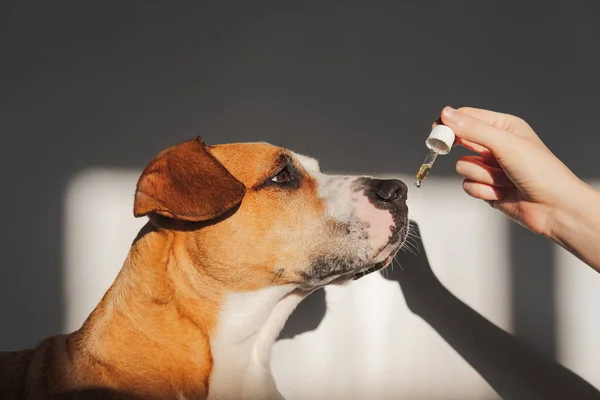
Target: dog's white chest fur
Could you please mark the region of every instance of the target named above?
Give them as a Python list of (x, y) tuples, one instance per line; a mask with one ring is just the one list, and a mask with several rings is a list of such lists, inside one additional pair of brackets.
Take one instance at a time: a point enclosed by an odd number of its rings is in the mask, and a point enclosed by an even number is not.
[(270, 368), (270, 355), (272, 346), (290, 314), (303, 298), (300, 294), (292, 293), (293, 286), (276, 286), (250, 292), (229, 294), (220, 312), (216, 337), (210, 341), (213, 360), (213, 367), (209, 384), (209, 400), (242, 399), (246, 400), (255, 399), (269, 400), (283, 398), (277, 389)]

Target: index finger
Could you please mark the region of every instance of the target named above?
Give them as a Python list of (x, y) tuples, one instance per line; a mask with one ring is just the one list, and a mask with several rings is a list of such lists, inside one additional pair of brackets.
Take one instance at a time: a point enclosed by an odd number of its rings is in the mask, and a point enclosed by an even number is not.
[(508, 151), (510, 140), (514, 137), (512, 133), (498, 128), (488, 124), (481, 120), (449, 107), (445, 107), (441, 114), (442, 122), (454, 131), (455, 135), (459, 138), (484, 147), (488, 149), (493, 153)]

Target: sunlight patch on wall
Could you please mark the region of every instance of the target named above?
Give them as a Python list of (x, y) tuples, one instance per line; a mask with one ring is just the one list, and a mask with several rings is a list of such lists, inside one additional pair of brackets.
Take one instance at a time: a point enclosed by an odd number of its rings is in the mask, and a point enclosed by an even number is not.
[[(559, 246), (555, 246), (557, 317), (558, 357), (560, 362), (577, 373), (583, 378), (596, 387), (600, 389), (600, 369), (597, 364), (600, 357), (600, 274), (592, 269), (574, 256)], [(595, 188), (600, 188), (600, 181), (590, 182)]]
[(94, 169), (81, 172), (69, 182), (65, 202), (65, 247), (64, 251), (65, 269), (64, 273), (65, 285), (65, 331), (69, 332), (78, 329), (95, 307), (103, 295), (110, 286), (119, 272), (134, 239), (146, 220), (133, 218), (133, 202), (135, 187), (140, 172), (124, 170)]

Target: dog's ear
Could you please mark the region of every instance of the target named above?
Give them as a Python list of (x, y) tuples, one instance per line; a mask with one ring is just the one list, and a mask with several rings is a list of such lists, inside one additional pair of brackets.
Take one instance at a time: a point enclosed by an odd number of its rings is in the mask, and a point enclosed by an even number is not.
[(144, 170), (138, 182), (135, 195), (134, 210), (135, 217), (139, 217), (154, 213), (167, 217), (181, 220), (197, 222), (211, 220), (224, 214), (240, 204), (244, 196), (246, 187), (238, 180), (215, 158), (207, 150), (201, 138), (198, 138), (165, 150), (158, 155)]

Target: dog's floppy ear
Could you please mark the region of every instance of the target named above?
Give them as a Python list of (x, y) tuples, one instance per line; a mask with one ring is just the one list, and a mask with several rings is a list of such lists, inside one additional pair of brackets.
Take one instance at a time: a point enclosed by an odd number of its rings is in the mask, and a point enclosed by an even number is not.
[(201, 138), (198, 138), (167, 149), (160, 153), (144, 170), (138, 182), (135, 195), (134, 210), (135, 217), (140, 217), (152, 213), (156, 213), (166, 217), (195, 222), (211, 220), (222, 215), (240, 204), (244, 196), (246, 187), (238, 180), (215, 158), (208, 152)]

